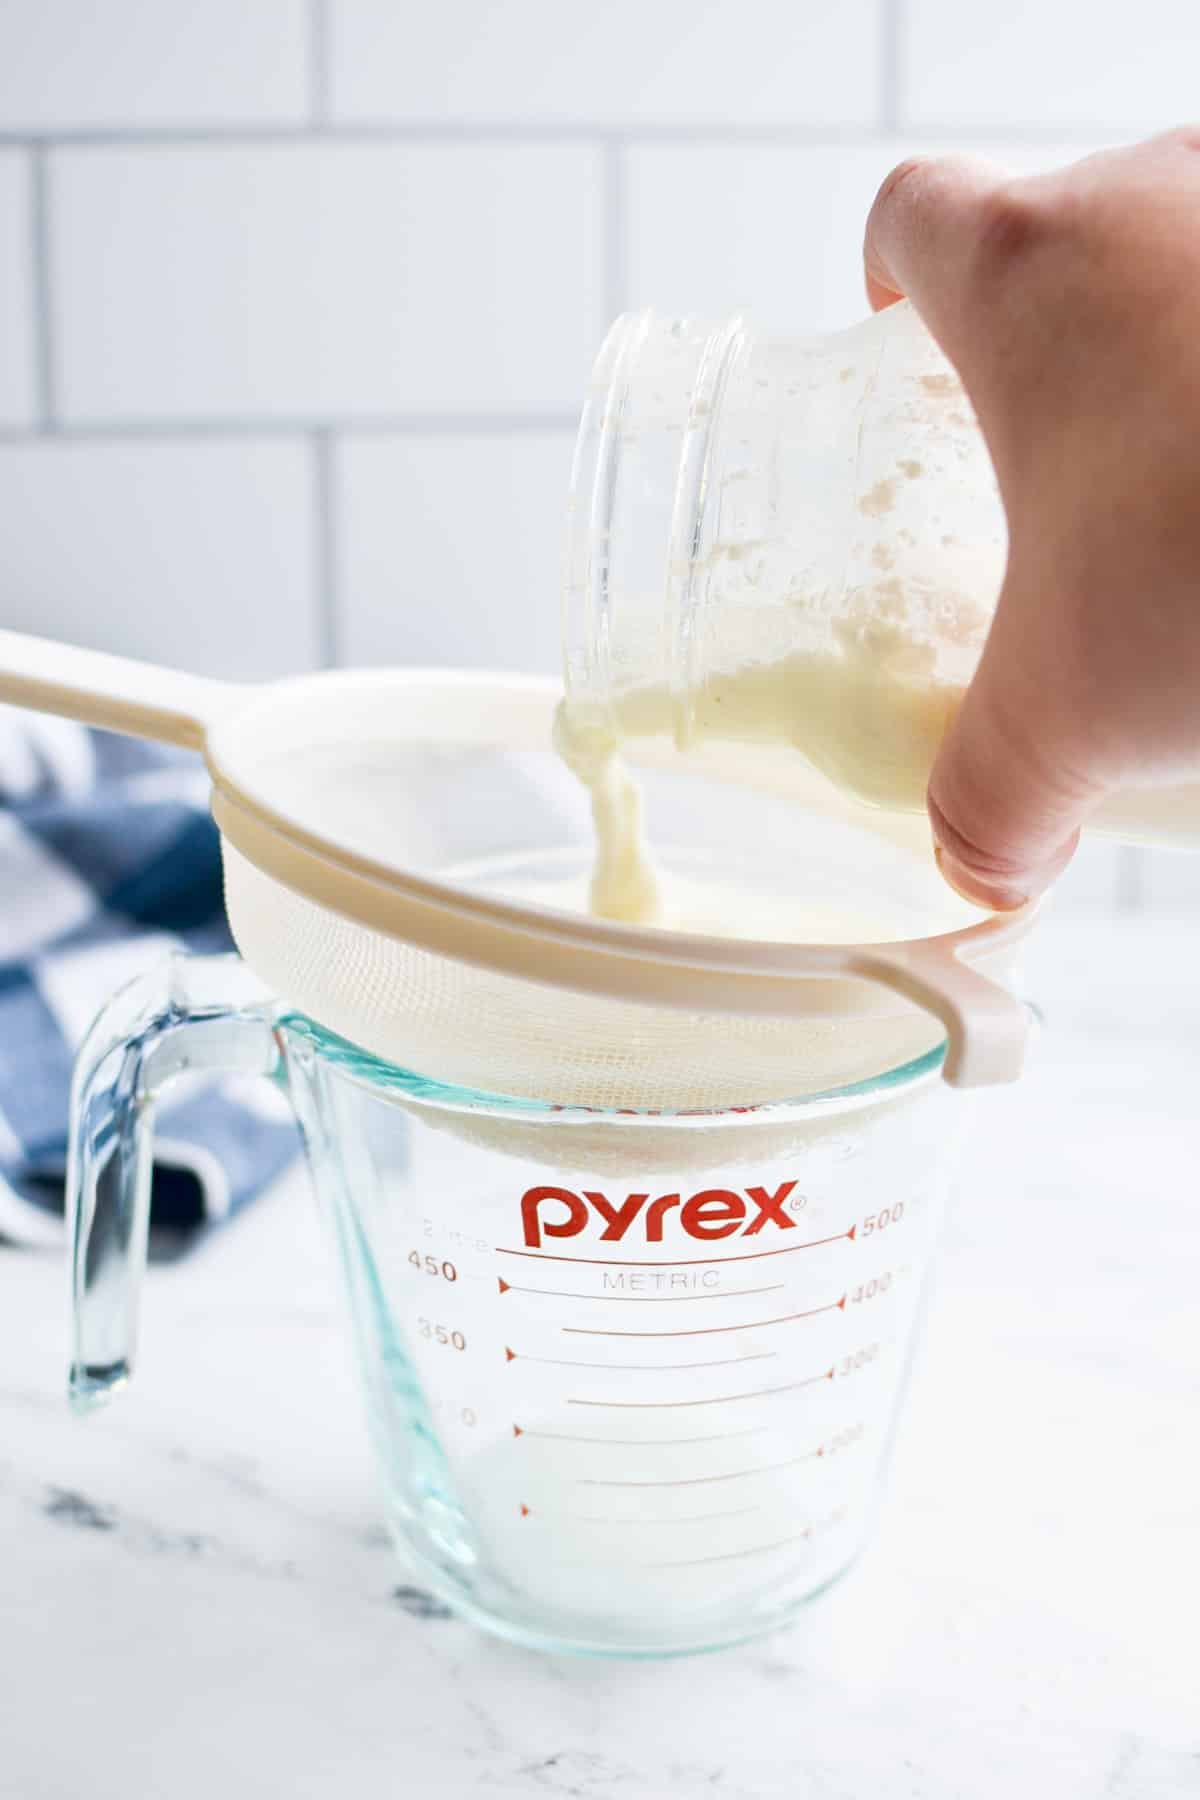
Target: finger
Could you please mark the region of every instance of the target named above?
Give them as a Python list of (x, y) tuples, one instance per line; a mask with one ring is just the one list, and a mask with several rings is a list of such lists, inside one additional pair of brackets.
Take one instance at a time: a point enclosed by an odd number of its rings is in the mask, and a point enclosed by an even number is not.
[(945, 343), (947, 336), (958, 337), (965, 283), (986, 221), (986, 204), (1009, 181), (1006, 171), (982, 158), (965, 157), (909, 158), (890, 173), (879, 190), (868, 216), (864, 242), (864, 265), (868, 296), (875, 311), (904, 295), (910, 297), (932, 331)]
[(1010, 910), (1043, 893), (1062, 872), (1074, 852), (1083, 819), (1105, 787), (1101, 778), (1088, 769), (1087, 752), (1044, 673), (1054, 664), (1040, 661), (1020, 623), (1030, 612), (1002, 599), (982, 660), (938, 755), (930, 780), (928, 802), (938, 864), (949, 883), (967, 899), (996, 911)]
[(867, 268), (865, 274), (865, 285), (868, 302), (873, 312), (878, 312), (894, 304), (904, 297), (901, 293), (873, 275)]

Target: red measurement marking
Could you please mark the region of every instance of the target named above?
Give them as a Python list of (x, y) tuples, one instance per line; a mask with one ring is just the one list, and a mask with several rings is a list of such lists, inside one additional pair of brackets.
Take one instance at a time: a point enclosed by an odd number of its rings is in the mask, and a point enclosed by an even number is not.
[(513, 1424), (513, 1437), (527, 1437), (557, 1441), (624, 1448), (631, 1447), (662, 1447), (685, 1446), (726, 1441), (759, 1434), (768, 1428), (764, 1426), (748, 1427), (733, 1431), (679, 1438), (661, 1439), (644, 1438), (630, 1439), (617, 1439), (587, 1435), (550, 1432)]
[(595, 1407), (638, 1408), (688, 1408), (702, 1405), (721, 1404), (788, 1393), (822, 1381), (834, 1379), (834, 1369), (830, 1369), (817, 1376), (776, 1388), (688, 1401), (658, 1401), (644, 1402), (622, 1401), (606, 1401), (569, 1397), (567, 1403), (571, 1405)]
[(782, 1282), (748, 1290), (711, 1289), (687, 1295), (639, 1295), (592, 1293), (573, 1291), (549, 1290), (509, 1283), (502, 1278), (497, 1277), (501, 1294), (514, 1291), (527, 1294), (583, 1300), (605, 1301), (629, 1304), (663, 1304), (732, 1297), (758, 1295), (782, 1290), (786, 1284)]
[(646, 1565), (651, 1568), (681, 1568), (699, 1566), (706, 1564), (740, 1559), (751, 1556), (763, 1554), (806, 1541), (812, 1534), (811, 1527), (794, 1536), (768, 1544), (737, 1552), (723, 1553), (712, 1556)]
[(507, 1361), (519, 1360), (544, 1366), (550, 1366), (605, 1370), (612, 1372), (664, 1372), (722, 1367), (757, 1360), (770, 1360), (776, 1358), (777, 1352), (755, 1353), (711, 1361), (673, 1364), (632, 1365), (565, 1359), (553, 1359), (527, 1355), (506, 1350)]
[(634, 1527), (668, 1525), (677, 1528), (691, 1523), (710, 1522), (748, 1516), (762, 1509), (761, 1505), (699, 1515), (681, 1515), (675, 1514), (657, 1517), (631, 1519), (608, 1515), (592, 1515), (584, 1513), (572, 1513), (568, 1515), (578, 1521), (618, 1526), (625, 1530)]
[(520, 1516), (523, 1518), (530, 1516), (530, 1510), (528, 1506), (523, 1503), (520, 1506)]
[(576, 1485), (638, 1489), (671, 1488), (713, 1484), (786, 1469), (825, 1456), (824, 1445), (784, 1461), (755, 1467), (745, 1470), (704, 1477), (641, 1481), (610, 1480), (595, 1478), (580, 1478)]
[(496, 1253), (532, 1258), (536, 1260), (617, 1267), (682, 1267), (703, 1264), (730, 1263), (788, 1254), (845, 1240), (855, 1240), (857, 1226), (852, 1226), (848, 1231), (805, 1243), (789, 1245), (779, 1249), (712, 1258), (633, 1260), (609, 1258), (586, 1258), (550, 1255), (541, 1251), (496, 1247)]
[(837, 1302), (794, 1314), (742, 1325), (656, 1332), (644, 1331), (626, 1331), (595, 1328), (561, 1327), (564, 1333), (613, 1337), (654, 1338), (720, 1334), (735, 1331), (751, 1331), (815, 1316), (833, 1310), (845, 1311), (847, 1295), (843, 1295)]
[(506, 1347), (505, 1350), (506, 1361), (510, 1362), (516, 1359), (516, 1353), (510, 1348)]

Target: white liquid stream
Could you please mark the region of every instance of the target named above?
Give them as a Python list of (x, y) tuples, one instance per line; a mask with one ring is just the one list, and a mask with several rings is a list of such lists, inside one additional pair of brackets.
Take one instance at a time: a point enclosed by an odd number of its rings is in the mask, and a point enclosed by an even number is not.
[[(814, 769), (834, 785), (860, 823), (887, 831), (899, 815), (923, 815), (926, 785), (939, 746), (962, 698), (963, 689), (934, 679), (915, 645), (898, 627), (880, 622), (877, 629), (843, 633), (838, 648), (827, 654), (800, 653), (709, 678), (692, 698), (691, 744), (709, 752), (710, 764), (777, 791), (811, 795)], [(563, 702), (556, 721), (555, 748), (590, 792), (596, 842), (590, 906), (598, 916), (635, 924), (689, 924), (671, 913), (644, 838), (640, 789), (618, 754), (620, 741), (671, 736), (675, 726), (675, 699), (666, 687), (632, 690), (617, 701), (611, 723), (598, 724), (592, 711)], [(1192, 781), (1148, 788), (1129, 788), (1109, 796), (1089, 818), (1088, 829), (1132, 843), (1200, 848), (1200, 782)], [(723, 929), (711, 919), (705, 929)], [(796, 938), (794, 915), (788, 935)]]

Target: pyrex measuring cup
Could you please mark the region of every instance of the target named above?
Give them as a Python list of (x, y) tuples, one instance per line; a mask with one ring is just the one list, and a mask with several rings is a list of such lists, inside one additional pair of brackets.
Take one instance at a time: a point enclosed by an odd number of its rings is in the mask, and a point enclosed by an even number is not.
[(847, 1564), (862, 1535), (893, 1423), (950, 1138), (968, 1108), (958, 1089), (1013, 1079), (1021, 1068), (1028, 1019), (1003, 982), (1032, 915), (982, 918), (945, 888), (922, 845), (669, 769), (647, 772), (647, 819), (667, 877), (716, 904), (717, 932), (621, 928), (581, 911), (592, 847), (581, 794), (550, 748), (555, 686), (523, 678), (396, 670), (302, 677), (250, 692), (0, 633), (0, 694), (93, 722), (203, 746), (213, 780), (231, 926), (249, 965), (176, 962), (102, 1014), (79, 1063), (71, 1162), (76, 1324), (72, 1392), (85, 1406), (128, 1377), (145, 1236), (151, 1104), (164, 1083), (186, 1070), (243, 1070), (286, 1084), (302, 1123), (320, 1198), (338, 1244), (395, 1536), (420, 1577), (482, 1623), (535, 1644), (649, 1654), (725, 1643), (776, 1623)]
[(428, 1081), (378, 1060), (268, 999), (237, 958), (176, 959), (110, 1002), (81, 1054), (75, 1097), (71, 1167), (75, 1328), (72, 1393), (86, 1407), (129, 1375), (145, 1241), (152, 1100), (184, 1071), (241, 1070), (284, 1083), (301, 1121), (317, 1194), (338, 1252), (387, 1509), (397, 1545), (418, 1578), (480, 1624), (535, 1646), (644, 1655), (724, 1645), (779, 1624), (848, 1566), (870, 1522), (899, 1405), (942, 1191), (966, 1103), (940, 1080), (941, 1045), (877, 1076), (798, 1102), (697, 1113), (620, 1113), (494, 1096)]

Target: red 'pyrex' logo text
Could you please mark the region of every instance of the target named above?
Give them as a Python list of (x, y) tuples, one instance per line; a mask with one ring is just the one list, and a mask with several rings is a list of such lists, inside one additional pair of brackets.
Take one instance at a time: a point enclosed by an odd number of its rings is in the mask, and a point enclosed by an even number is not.
[(521, 1218), (525, 1245), (540, 1249), (544, 1239), (579, 1236), (593, 1218), (604, 1222), (599, 1241), (615, 1242), (625, 1238), (637, 1221), (634, 1237), (649, 1243), (662, 1243), (664, 1219), (678, 1209), (678, 1224), (687, 1235), (698, 1240), (718, 1240), (738, 1232), (747, 1237), (758, 1235), (768, 1223), (786, 1230), (795, 1228), (796, 1220), (784, 1212), (783, 1207), (796, 1185), (795, 1180), (782, 1183), (773, 1193), (760, 1186), (747, 1187), (744, 1195), (729, 1189), (704, 1189), (686, 1198), (675, 1192), (651, 1199), (649, 1193), (632, 1193), (617, 1204), (599, 1191), (576, 1192), (561, 1187), (541, 1186), (529, 1189), (521, 1199)]

